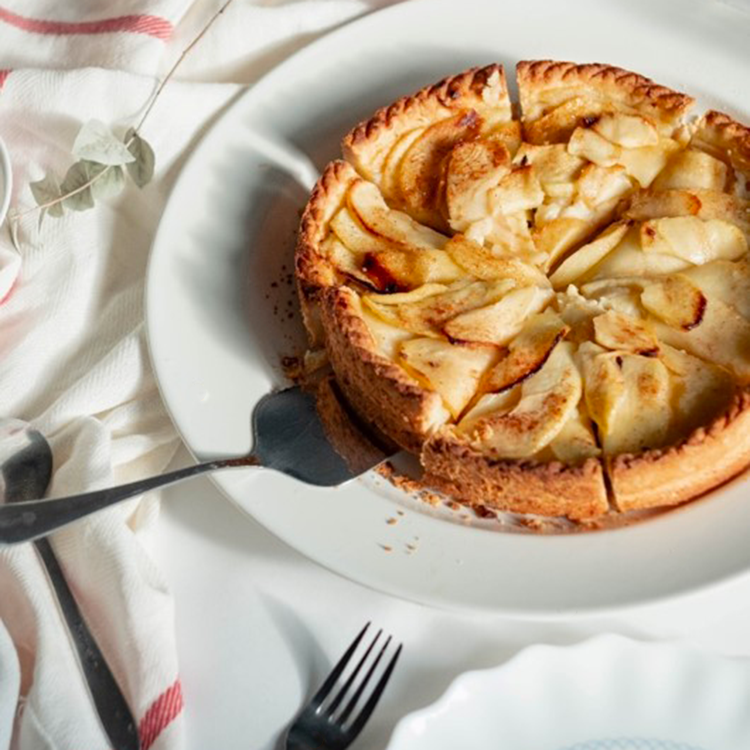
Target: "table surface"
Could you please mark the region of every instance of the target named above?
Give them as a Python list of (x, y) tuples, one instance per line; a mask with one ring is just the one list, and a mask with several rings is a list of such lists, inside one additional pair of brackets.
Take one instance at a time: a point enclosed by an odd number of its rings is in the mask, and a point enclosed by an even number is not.
[[(533, 621), (434, 609), (383, 595), (321, 568), (282, 543), (226, 499), (208, 479), (198, 479), (164, 491), (161, 520), (148, 543), (174, 594), (178, 652), (185, 700), (188, 748), (198, 750), (210, 747), (265, 750), (276, 748), (285, 727), (361, 627), (368, 619), (404, 643), (404, 654), (377, 710), (355, 746), (359, 750), (383, 750), (399, 718), (436, 700), (455, 677), (463, 671), (500, 665), (526, 646), (539, 643), (571, 645), (598, 634), (614, 632), (640, 640), (674, 640), (717, 653), (750, 655), (750, 576), (697, 595), (603, 617), (579, 617), (551, 622)], [(172, 465), (190, 463), (187, 451), (181, 450)]]

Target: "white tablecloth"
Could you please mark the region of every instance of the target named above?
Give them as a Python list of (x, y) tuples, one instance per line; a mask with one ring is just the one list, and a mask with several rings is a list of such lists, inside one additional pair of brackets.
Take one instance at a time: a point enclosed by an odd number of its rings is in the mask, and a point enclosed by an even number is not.
[[(407, 713), (432, 703), (461, 672), (501, 665), (525, 647), (537, 643), (571, 645), (601, 633), (614, 632), (643, 641), (669, 640), (721, 654), (750, 656), (750, 579), (686, 598), (620, 614), (545, 622), (436, 610), (374, 592), (312, 564), (241, 513), (205, 479), (164, 491), (162, 518), (155, 535), (157, 562), (172, 586), (177, 614), (177, 642), (186, 706), (187, 749), (194, 750), (216, 747), (225, 750), (274, 750), (279, 735), (366, 620), (384, 628), (405, 644), (401, 660), (375, 714), (354, 747), (358, 750), (383, 750), (397, 721)], [(187, 453), (179, 453), (175, 464), (187, 463)]]

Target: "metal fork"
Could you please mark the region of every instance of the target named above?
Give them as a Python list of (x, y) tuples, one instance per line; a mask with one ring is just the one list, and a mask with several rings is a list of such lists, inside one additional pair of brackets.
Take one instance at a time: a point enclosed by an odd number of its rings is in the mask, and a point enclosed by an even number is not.
[(285, 743), (285, 750), (343, 750), (349, 747), (365, 726), (386, 687), (402, 649), (400, 643), (361, 709), (354, 715), (355, 710), (392, 640), (389, 635), (343, 709), (339, 708), (349, 692), (383, 632), (379, 630), (352, 672), (334, 696), (335, 689), (340, 678), (353, 656), (370, 625), (369, 621), (353, 641), (318, 691), (302, 710), (288, 730)]

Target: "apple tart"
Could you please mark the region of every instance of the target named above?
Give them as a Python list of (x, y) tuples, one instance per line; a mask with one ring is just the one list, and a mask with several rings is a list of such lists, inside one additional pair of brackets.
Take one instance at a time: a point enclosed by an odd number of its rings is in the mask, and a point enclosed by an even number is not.
[(688, 119), (694, 100), (636, 74), (607, 65), (528, 60), (517, 65), (518, 108), (511, 101), (501, 65), (468, 70), (385, 106), (343, 138), (343, 158), (329, 164), (312, 193), (301, 220), (295, 274), (312, 350), (324, 348), (339, 388), (360, 418), (398, 445), (420, 457), (427, 484), (463, 502), (503, 510), (585, 520), (604, 514), (682, 504), (741, 472), (750, 462), (750, 129), (717, 111)]

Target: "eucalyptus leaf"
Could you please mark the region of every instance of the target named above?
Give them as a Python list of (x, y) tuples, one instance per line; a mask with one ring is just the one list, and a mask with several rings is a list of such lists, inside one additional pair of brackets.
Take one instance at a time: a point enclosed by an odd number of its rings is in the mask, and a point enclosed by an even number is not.
[(94, 199), (91, 185), (80, 191), (83, 186), (91, 180), (90, 167), (86, 161), (78, 161), (71, 166), (66, 174), (60, 189), (63, 195), (67, 196), (63, 202), (64, 207), (75, 211), (83, 211), (94, 207)]
[(142, 188), (150, 182), (153, 176), (155, 167), (155, 156), (152, 148), (147, 141), (137, 134), (135, 130), (131, 127), (126, 134), (124, 139), (131, 154), (135, 160), (127, 164), (127, 168), (130, 175), (133, 180), (138, 187)]
[(118, 139), (104, 123), (98, 120), (91, 120), (83, 125), (76, 138), (73, 148), (73, 155), (79, 159), (96, 162), (100, 164), (116, 166), (133, 162), (135, 158), (122, 141)]
[(95, 200), (110, 198), (120, 193), (125, 183), (125, 174), (122, 166), (107, 166), (93, 162), (87, 162), (87, 168), (91, 179), (96, 178), (91, 187), (92, 195)]
[[(50, 202), (58, 199), (61, 195), (61, 188), (57, 178), (54, 174), (50, 173), (41, 180), (30, 183), (30, 188), (33, 196), (39, 206), (43, 206)], [(42, 209), (42, 217), (47, 213), (54, 217), (60, 217), (64, 214), (63, 203), (60, 202)], [(40, 216), (40, 226), (42, 219)]]
[(8, 219), (8, 227), (12, 246), (13, 246), (17, 253), (21, 254), (21, 248), (18, 234), (20, 221), (16, 215), (10, 216), (9, 214)]

